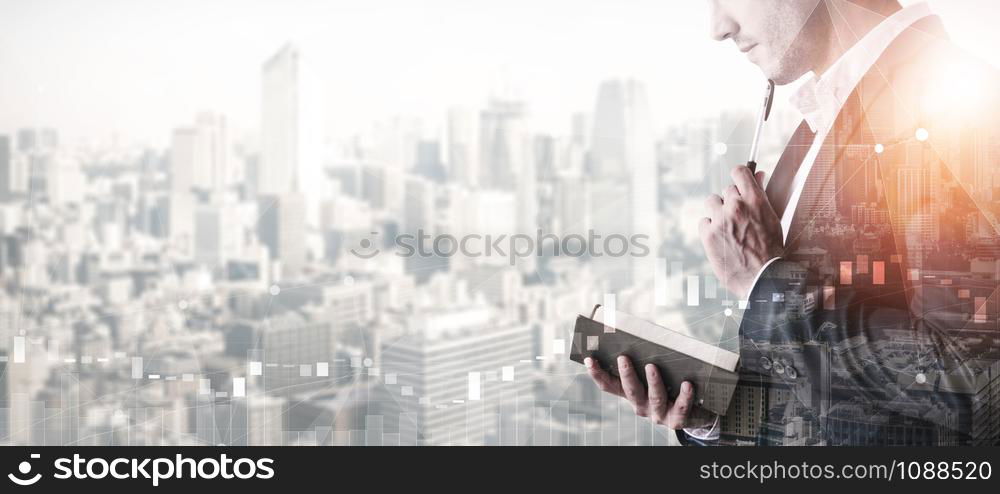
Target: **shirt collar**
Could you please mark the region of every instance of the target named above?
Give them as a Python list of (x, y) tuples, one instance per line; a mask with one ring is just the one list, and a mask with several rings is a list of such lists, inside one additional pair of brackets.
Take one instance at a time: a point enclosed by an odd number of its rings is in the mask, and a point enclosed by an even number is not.
[(930, 9), (926, 3), (921, 3), (901, 9), (887, 18), (868, 33), (845, 53), (818, 78), (813, 72), (790, 98), (791, 104), (797, 108), (813, 132), (828, 131), (850, 94), (883, 53), (897, 37), (918, 20), (931, 15)]

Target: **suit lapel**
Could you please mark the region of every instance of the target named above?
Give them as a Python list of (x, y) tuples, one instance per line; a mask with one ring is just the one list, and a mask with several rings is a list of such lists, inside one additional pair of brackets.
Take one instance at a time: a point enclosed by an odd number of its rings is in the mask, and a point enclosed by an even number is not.
[(792, 182), (815, 138), (815, 134), (804, 119), (800, 124), (787, 144), (766, 187), (766, 193), (769, 201), (779, 218), (782, 217), (788, 205), (792, 190)]
[[(929, 44), (945, 36), (942, 24), (937, 16), (930, 16), (917, 22), (898, 37), (881, 56), (853, 90), (839, 114), (833, 127), (825, 139), (807, 179), (787, 235), (786, 251), (794, 251), (802, 237), (817, 220), (838, 214), (838, 203), (845, 199), (837, 197), (853, 187), (847, 184), (859, 173), (869, 173), (858, 168), (861, 164), (872, 165), (876, 171), (873, 175), (883, 177), (892, 170), (885, 170), (874, 150), (874, 145), (881, 142), (885, 147), (899, 140), (902, 136), (890, 135), (896, 126), (891, 122), (871, 122), (871, 117), (887, 116), (893, 113), (885, 108), (894, 106), (890, 79), (898, 66), (918, 60), (917, 54)], [(906, 249), (897, 245), (897, 252), (906, 255), (900, 248)], [(863, 159), (855, 159), (859, 154), (864, 155)], [(784, 211), (788, 198), (780, 209)], [(789, 151), (786, 147), (782, 160)], [(773, 195), (768, 191), (769, 199)]]

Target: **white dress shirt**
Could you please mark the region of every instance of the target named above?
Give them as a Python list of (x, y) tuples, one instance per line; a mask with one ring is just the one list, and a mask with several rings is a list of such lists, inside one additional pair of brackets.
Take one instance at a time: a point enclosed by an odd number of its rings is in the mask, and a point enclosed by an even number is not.
[(920, 3), (900, 10), (883, 21), (846, 52), (819, 78), (812, 74), (790, 99), (790, 103), (801, 113), (805, 121), (816, 135), (813, 142), (792, 182), (793, 191), (781, 220), (785, 242), (807, 178), (828, 134), (851, 93), (894, 40), (916, 21), (932, 14), (926, 3)]
[[(896, 38), (917, 21), (932, 14), (926, 3), (919, 3), (896, 12), (874, 28), (849, 49), (819, 77), (811, 72), (804, 84), (790, 97), (790, 102), (802, 115), (806, 123), (815, 134), (815, 138), (794, 177), (791, 185), (792, 193), (781, 219), (781, 224), (785, 243), (807, 178), (818, 155), (843, 106), (855, 88)], [(711, 427), (684, 430), (690, 435), (701, 440), (712, 440), (718, 438), (718, 417)], [(776, 257), (764, 264), (746, 296), (747, 300), (760, 277), (769, 265), (780, 258)]]

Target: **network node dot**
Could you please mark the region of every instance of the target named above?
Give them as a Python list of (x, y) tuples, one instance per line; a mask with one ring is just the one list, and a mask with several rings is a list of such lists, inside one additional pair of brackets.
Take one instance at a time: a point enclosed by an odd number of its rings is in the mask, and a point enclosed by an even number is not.
[(728, 148), (727, 144), (722, 142), (719, 142), (714, 145), (714, 151), (717, 155), (721, 156), (726, 154), (728, 152)]
[(929, 137), (929, 133), (926, 129), (922, 128), (918, 128), (916, 131), (915, 136), (918, 141), (922, 142), (926, 141)]
[(188, 302), (186, 300), (182, 300), (177, 303), (179, 310), (186, 310), (188, 307)]
[(371, 367), (373, 364), (373, 360), (370, 358), (365, 358), (363, 361), (363, 365), (366, 367)]
[(875, 145), (874, 149), (877, 154), (881, 154), (883, 153), (885, 149), (883, 144), (880, 143)]
[(728, 316), (732, 316), (733, 312), (731, 308), (726, 308), (724, 311), (725, 316), (730, 317)]
[(926, 380), (926, 375), (922, 373), (918, 373), (915, 377), (915, 379), (918, 384), (922, 384), (926, 383), (927, 379)]
[(269, 289), (269, 293), (273, 296), (275, 296), (279, 294), (281, 290), (279, 286), (275, 285), (271, 285)]

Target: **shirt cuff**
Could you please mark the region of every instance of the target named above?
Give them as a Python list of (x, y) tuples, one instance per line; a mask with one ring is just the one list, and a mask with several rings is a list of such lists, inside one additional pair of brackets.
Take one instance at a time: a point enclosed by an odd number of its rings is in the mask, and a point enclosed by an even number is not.
[(703, 441), (713, 441), (719, 439), (719, 422), (720, 420), (718, 415), (716, 415), (715, 419), (710, 426), (695, 428), (685, 428), (683, 429), (686, 434), (696, 439)]
[(765, 263), (758, 272), (754, 279), (754, 280), (745, 296), (745, 300), (749, 300), (756, 285), (759, 282), (760, 278), (767, 268), (774, 262), (782, 258), (780, 257), (774, 257)]

